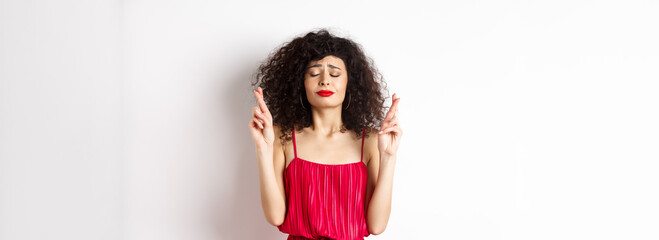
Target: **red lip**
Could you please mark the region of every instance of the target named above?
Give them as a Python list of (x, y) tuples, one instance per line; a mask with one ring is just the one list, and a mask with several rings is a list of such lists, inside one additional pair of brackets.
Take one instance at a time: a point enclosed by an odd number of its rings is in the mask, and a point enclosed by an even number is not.
[(321, 96), (325, 97), (332, 96), (330, 95), (334, 94), (334, 92), (327, 90), (319, 90), (321, 91), (317, 91), (316, 93)]

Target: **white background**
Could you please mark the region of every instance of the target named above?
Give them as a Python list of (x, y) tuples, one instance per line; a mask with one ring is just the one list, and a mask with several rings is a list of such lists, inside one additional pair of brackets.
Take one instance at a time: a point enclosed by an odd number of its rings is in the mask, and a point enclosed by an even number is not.
[(360, 43), (384, 75), (390, 94), (399, 93), (401, 125), (405, 133), (397, 158), (391, 216), (385, 233), (367, 239), (659, 239), (659, 43), (659, 3), (655, 1), (453, 1), (449, 2), (259, 1), (25, 1), (1, 1), (0, 6), (0, 240), (54, 239), (201, 240), (222, 239), (285, 239), (286, 235), (267, 223), (261, 209), (255, 151), (247, 126), (254, 101), (249, 83), (259, 63), (273, 50), (295, 37), (322, 27)]

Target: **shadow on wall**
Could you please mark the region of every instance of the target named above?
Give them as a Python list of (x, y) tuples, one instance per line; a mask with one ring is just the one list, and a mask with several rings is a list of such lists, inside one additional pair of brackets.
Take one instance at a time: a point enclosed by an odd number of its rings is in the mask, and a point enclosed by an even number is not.
[(220, 67), (220, 71), (215, 78), (218, 86), (214, 91), (213, 99), (214, 103), (208, 106), (218, 106), (226, 111), (210, 111), (217, 113), (212, 115), (218, 124), (218, 132), (210, 133), (220, 137), (224, 146), (212, 149), (216, 150), (230, 149), (230, 152), (215, 153), (217, 163), (211, 165), (218, 167), (210, 172), (214, 175), (210, 178), (217, 182), (210, 183), (208, 206), (199, 209), (204, 217), (203, 223), (208, 225), (203, 227), (211, 234), (208, 239), (285, 239), (286, 234), (281, 233), (276, 227), (268, 223), (262, 211), (258, 170), (254, 144), (248, 128), (248, 123), (251, 118), (252, 108), (257, 104), (252, 92), (251, 83), (261, 62), (265, 60), (268, 54), (248, 50), (257, 48), (251, 48), (243, 43), (235, 45), (244, 47), (245, 51), (234, 51), (234, 56), (227, 55), (228, 63)]

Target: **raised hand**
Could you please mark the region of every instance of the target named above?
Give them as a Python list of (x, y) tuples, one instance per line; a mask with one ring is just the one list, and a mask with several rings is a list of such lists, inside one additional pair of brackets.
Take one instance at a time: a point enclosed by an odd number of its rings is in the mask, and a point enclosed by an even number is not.
[(267, 107), (263, 99), (263, 90), (259, 86), (258, 91), (254, 91), (254, 94), (257, 100), (258, 105), (253, 108), (252, 118), (250, 119), (249, 126), (253, 139), (257, 148), (263, 148), (268, 146), (272, 147), (274, 140), (274, 136), (273, 123), (272, 116)]
[(397, 152), (401, 137), (402, 137), (402, 130), (399, 124), (397, 115), (398, 111), (398, 103), (401, 98), (397, 98), (395, 92), (392, 97), (392, 104), (381, 125), (379, 134), (378, 135), (378, 148), (380, 152), (380, 155), (386, 154), (390, 156), (395, 156)]

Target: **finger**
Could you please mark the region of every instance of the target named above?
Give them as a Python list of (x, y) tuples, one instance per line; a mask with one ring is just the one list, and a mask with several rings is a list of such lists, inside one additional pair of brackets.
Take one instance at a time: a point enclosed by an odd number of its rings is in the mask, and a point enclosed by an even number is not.
[(258, 104), (261, 109), (262, 112), (267, 112), (267, 107), (264, 101), (263, 92), (262, 88), (260, 87), (258, 87), (258, 88), (254, 93), (257, 99)]
[(262, 100), (263, 100), (264, 96), (263, 90), (260, 86), (258, 89)]
[(391, 126), (390, 121), (388, 120), (386, 120), (382, 122), (380, 128), (380, 130), (383, 130)]
[(395, 112), (391, 110), (393, 110), (392, 107), (390, 107), (384, 119), (384, 121), (387, 121), (391, 119), (394, 113)]
[(401, 137), (402, 135), (402, 129), (398, 125), (394, 127), (393, 127), (390, 132), (393, 132), (396, 137)]
[(259, 128), (263, 129), (264, 127), (263, 123), (259, 120), (257, 119), (255, 119), (255, 121), (259, 127)]
[(253, 116), (255, 117), (264, 118), (265, 116), (261, 110), (260, 111), (260, 106), (256, 106), (254, 107), (253, 108)]
[(258, 90), (253, 90), (253, 93), (255, 97), (257, 100), (257, 102), (261, 100), (259, 98), (259, 94)]
[(397, 126), (393, 124), (386, 124), (381, 127), (379, 132), (384, 132), (392, 128), (393, 127)]
[(398, 124), (398, 119), (395, 117), (387, 121), (384, 121), (381, 126), (380, 129), (385, 129)]
[[(257, 105), (260, 107), (258, 108), (262, 108), (261, 102), (262, 103), (264, 101), (262, 96), (260, 92), (257, 90), (253, 92), (255, 93), (254, 94), (257, 100)], [(264, 110), (262, 109), (261, 109), (262, 111)]]
[(395, 128), (393, 129), (400, 135), (402, 135), (403, 131), (400, 125), (397, 124)]
[(259, 118), (262, 117), (262, 112), (260, 111), (260, 107), (258, 106), (254, 106), (253, 109), (253, 117)]
[(253, 117), (252, 119), (251, 117), (249, 124), (250, 128), (255, 129), (260, 129), (259, 125), (258, 124)]
[(379, 130), (379, 135), (386, 134), (390, 132), (393, 127), (394, 126), (390, 126), (390, 127), (385, 128), (380, 131)]
[(388, 125), (393, 126), (393, 125), (397, 125), (399, 123), (398, 118), (397, 119), (394, 115), (394, 119), (393, 117), (389, 122), (388, 120)]
[(254, 112), (253, 117), (260, 121), (262, 125), (262, 126), (266, 127), (270, 125), (269, 122), (270, 122), (268, 118), (262, 113), (260, 112), (259, 107), (254, 107)]
[(399, 104), (400, 98), (396, 98), (392, 104), (392, 107), (391, 108), (393, 112), (393, 116), (396, 116), (398, 112)]
[(256, 91), (255, 90), (255, 94), (257, 97), (258, 106), (260, 110), (260, 113), (264, 115), (262, 116), (265, 118), (269, 118), (269, 116), (271, 116), (268, 108), (265, 102), (264, 102), (262, 94)]
[(393, 119), (397, 119), (398, 117), (398, 109), (397, 105), (398, 107), (397, 102), (395, 106), (391, 108), (392, 115), (390, 119), (390, 121)]
[[(396, 113), (398, 104), (399, 98), (396, 98), (392, 100), (392, 103), (387, 114), (385, 118), (385, 120), (392, 118), (395, 113)], [(394, 96), (396, 95), (395, 93)]]
[(380, 136), (382, 134), (387, 134), (391, 132), (393, 132), (397, 134), (402, 132), (399, 126), (398, 125), (394, 125), (394, 126), (389, 127), (379, 132)]
[(260, 101), (264, 103), (266, 102), (264, 102), (264, 98), (263, 89), (260, 87), (258, 87), (257, 91), (258, 91)]
[(393, 107), (397, 101), (397, 100), (401, 99), (397, 97), (395, 92), (392, 96), (392, 103), (391, 105), (393, 109)]
[(265, 129), (264, 128), (260, 121), (255, 118), (252, 118), (252, 122), (255, 122), (253, 123), (261, 129)]
[[(386, 115), (385, 116), (384, 120), (386, 121), (393, 115), (392, 108), (393, 110), (393, 105), (395, 101), (395, 99), (392, 99), (392, 103)], [(395, 97), (395, 94), (394, 95)]]

